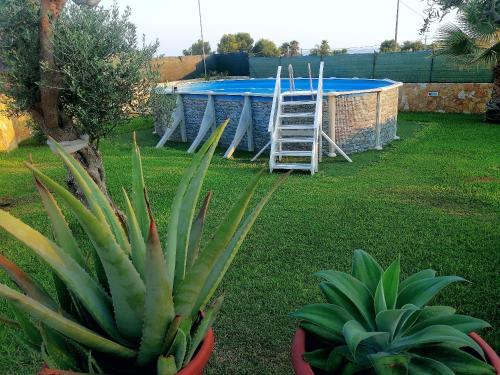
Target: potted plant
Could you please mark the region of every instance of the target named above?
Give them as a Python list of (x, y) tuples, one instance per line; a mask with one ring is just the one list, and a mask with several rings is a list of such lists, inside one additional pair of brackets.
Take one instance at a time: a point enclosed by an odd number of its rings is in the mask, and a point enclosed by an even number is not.
[[(132, 157), (133, 175), (131, 200), (123, 189), (126, 223), (121, 220), (114, 206), (100, 190), (81, 165), (56, 142), (50, 144), (73, 175), (85, 197), (87, 205), (83, 204), (64, 188), (31, 163), (26, 163), (33, 173), (36, 185), (53, 228), (54, 241), (0, 209), (0, 226), (27, 246), (52, 269), (57, 299), (53, 297), (29, 275), (4, 257), (0, 257), (0, 264), (20, 290), (20, 292), (0, 283), (0, 296), (8, 301), (16, 320), (5, 317), (1, 319), (16, 330), (16, 335), (26, 347), (41, 353), (46, 363), (40, 374), (90, 373), (95, 374), (178, 374), (186, 375), (201, 374), (213, 350), (214, 338), (211, 327), (222, 303), (222, 296), (209, 305), (217, 288), (246, 235), (273, 192), (284, 180), (285, 175), (277, 181), (248, 215), (244, 216), (262, 172), (253, 178), (201, 250), (200, 242), (211, 193), (207, 196), (197, 216), (195, 212), (203, 180), (219, 139), (228, 120), (212, 134), (193, 159), (178, 187), (171, 208), (166, 246), (162, 248), (144, 185), (140, 155), (134, 138)], [(52, 192), (59, 198), (78, 220), (87, 236), (86, 243), (75, 238)]]
[(494, 374), (500, 370), (500, 361), (494, 351), (472, 331), (490, 326), (486, 322), (472, 317), (456, 314), (455, 309), (445, 306), (433, 306), (427, 304), (439, 291), (449, 284), (463, 279), (456, 276), (437, 276), (434, 270), (427, 269), (416, 273), (400, 281), (400, 263), (397, 259), (385, 270), (368, 254), (361, 250), (355, 250), (353, 258), (352, 274), (332, 270), (322, 271), (315, 274), (321, 278), (320, 288), (327, 302), (306, 306), (290, 315), (300, 320), (300, 326), (294, 337), (292, 347), (292, 364), (297, 375), (330, 374), (375, 374), (379, 375), (420, 374)]

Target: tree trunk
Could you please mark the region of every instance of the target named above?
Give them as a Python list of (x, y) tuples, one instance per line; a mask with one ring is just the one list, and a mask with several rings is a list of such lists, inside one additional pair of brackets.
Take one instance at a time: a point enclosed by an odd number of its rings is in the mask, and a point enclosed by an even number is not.
[(485, 118), (487, 122), (495, 123), (500, 124), (500, 64), (497, 64), (493, 69), (493, 85), (491, 97), (489, 101), (486, 105), (486, 109)]
[[(72, 121), (65, 116), (60, 109), (59, 104), (60, 77), (56, 66), (52, 41), (54, 36), (53, 27), (68, 0), (41, 0), (40, 7), (40, 26), (39, 30), (40, 50), (40, 102), (33, 111), (33, 119), (38, 123), (44, 134), (58, 142), (78, 140), (81, 136), (73, 125)], [(101, 155), (93, 145), (88, 146), (72, 154), (84, 167), (102, 191), (109, 197), (107, 190), (103, 165)], [(83, 201), (85, 200), (72, 175), (68, 171), (67, 183), (68, 187), (73, 194)], [(85, 2), (79, 1), (91, 5), (99, 1), (89, 0)]]

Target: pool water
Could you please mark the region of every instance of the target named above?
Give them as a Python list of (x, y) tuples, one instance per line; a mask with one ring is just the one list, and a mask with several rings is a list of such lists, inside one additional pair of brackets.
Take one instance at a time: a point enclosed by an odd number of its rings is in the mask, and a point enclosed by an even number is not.
[[(231, 94), (240, 95), (248, 92), (257, 95), (272, 96), (274, 91), (275, 79), (243, 79), (239, 80), (223, 80), (204, 82), (195, 82), (178, 87), (177, 93), (192, 94), (196, 93), (205, 94), (211, 92), (218, 94), (227, 95)], [(368, 90), (387, 87), (396, 83), (390, 80), (355, 79), (325, 78), (323, 81), (323, 92), (326, 94), (330, 92), (342, 92), (349, 91)], [(295, 78), (295, 90), (310, 90), (310, 83), (309, 79), (299, 79)], [(281, 79), (282, 92), (289, 90), (290, 83), (288, 79)], [(313, 89), (317, 89), (318, 80), (313, 78)]]

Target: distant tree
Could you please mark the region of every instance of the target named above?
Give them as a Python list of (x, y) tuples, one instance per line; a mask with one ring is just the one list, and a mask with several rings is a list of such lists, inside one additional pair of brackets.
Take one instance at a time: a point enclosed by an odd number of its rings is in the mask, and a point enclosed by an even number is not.
[(211, 52), (211, 47), (209, 42), (204, 42), (203, 43), (201, 39), (199, 39), (194, 43), (187, 49), (183, 50), (183, 55), (187, 56), (190, 55), (202, 55), (203, 53), (203, 45), (205, 54), (210, 54)]
[(218, 44), (218, 48), (217, 49), (218, 53), (222, 53), (245, 52), (250, 53), (253, 47), (254, 40), (249, 33), (242, 32), (234, 34), (224, 34)]
[(401, 50), (401, 48), (394, 39), (392, 40), (386, 40), (381, 43), (380, 48), (380, 52), (384, 53), (387, 52), (397, 52)]
[(322, 40), (321, 44), (320, 45), (316, 45), (316, 47), (310, 51), (310, 55), (315, 56), (329, 56), (332, 54), (332, 50), (327, 40)]
[(256, 42), (256, 43), (252, 50), (252, 53), (257, 56), (264, 57), (279, 57), (280, 55), (280, 50), (279, 50), (274, 42), (270, 40), (266, 39), (261, 39)]
[(345, 54), (347, 54), (348, 50), (345, 48), (341, 49), (335, 49), (332, 51), (332, 55)]
[(291, 57), (300, 55), (300, 49), (299, 42), (295, 40), (291, 40), (293, 41), (283, 43), (280, 47), (280, 50), (281, 56)]
[(425, 49), (425, 48), (424, 44), (420, 41), (404, 41), (402, 45), (401, 46), (401, 51), (412, 52), (421, 51)]

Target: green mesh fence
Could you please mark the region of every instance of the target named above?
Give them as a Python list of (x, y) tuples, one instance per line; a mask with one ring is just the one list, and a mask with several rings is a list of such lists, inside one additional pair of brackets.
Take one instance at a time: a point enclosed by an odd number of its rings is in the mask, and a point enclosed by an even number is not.
[(274, 77), (278, 66), (283, 66), (282, 77), (288, 77), (288, 64), (292, 64), (294, 69), (295, 77), (307, 77), (307, 62), (311, 63), (313, 76), (317, 76), (319, 63), (322, 59), (325, 63), (324, 70), (324, 77), (337, 77), (342, 78), (347, 77), (374, 78), (378, 79), (387, 78), (397, 81), (406, 82), (492, 82), (492, 72), (490, 67), (472, 65), (464, 68), (455, 63), (454, 59), (446, 56), (433, 56), (430, 51), (423, 52), (410, 52), (363, 54), (343, 54), (321, 58), (316, 56), (303, 56), (288, 58), (249, 57), (249, 66), (250, 76), (255, 78)]

